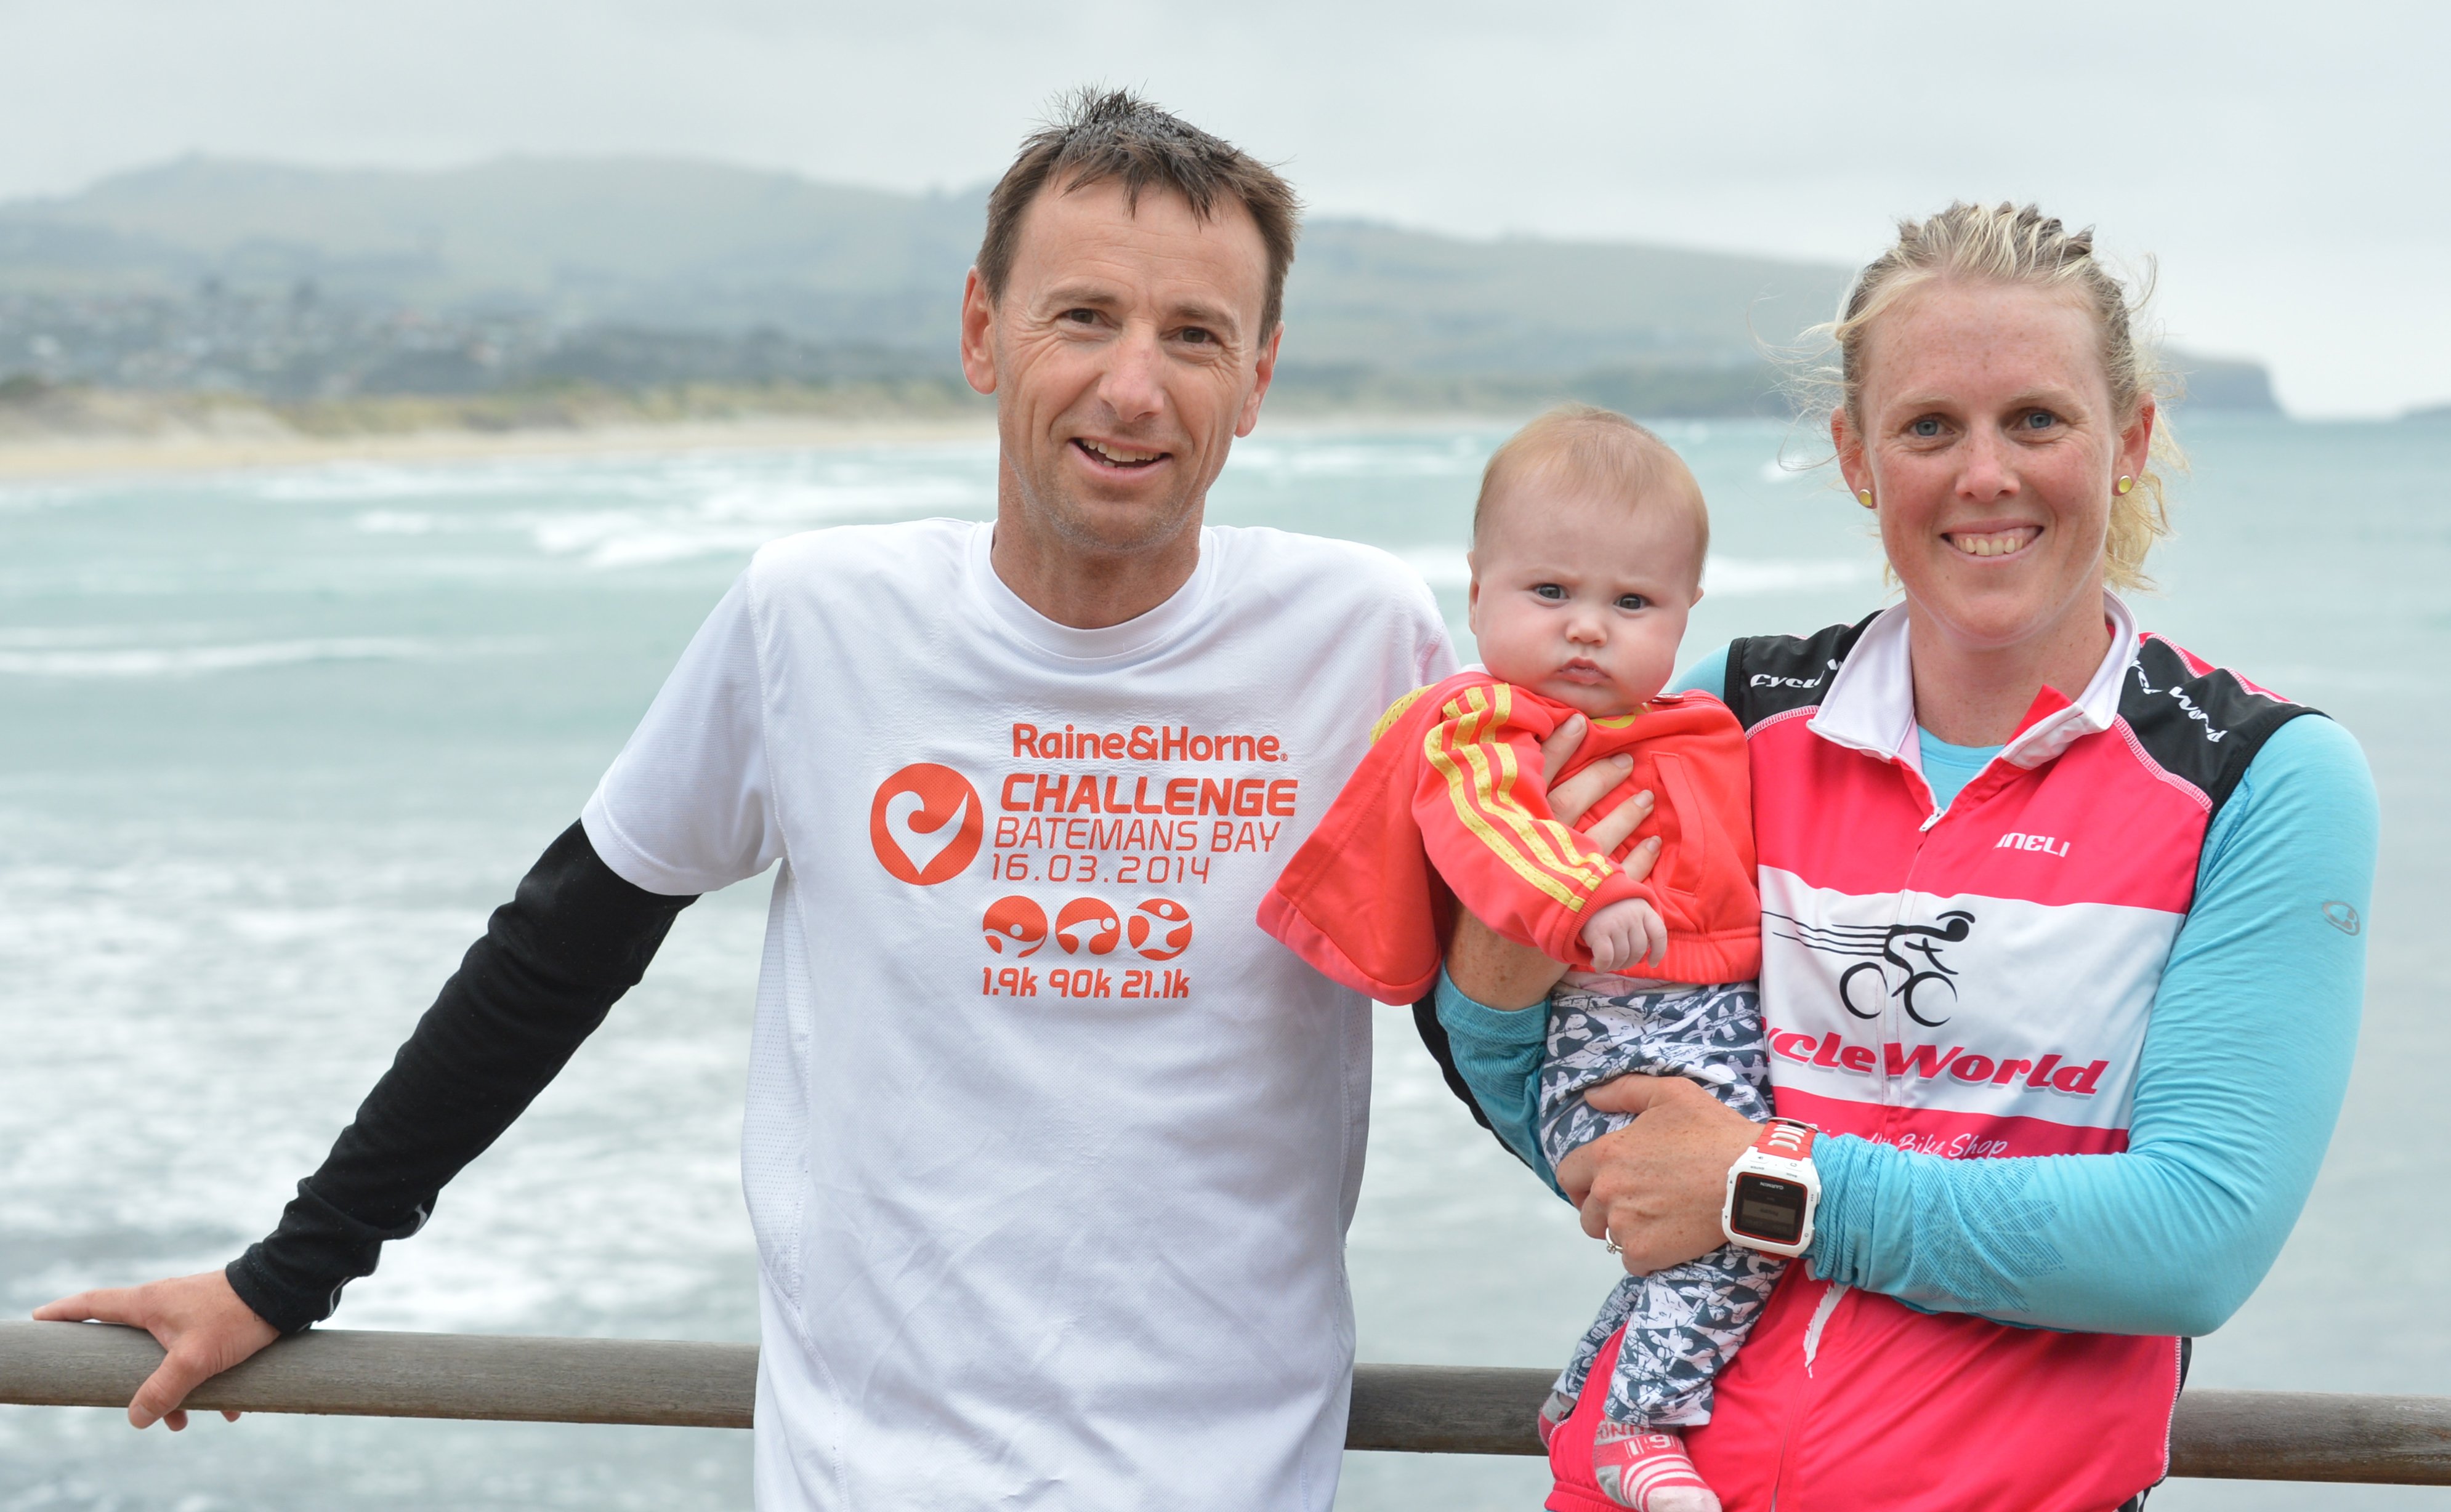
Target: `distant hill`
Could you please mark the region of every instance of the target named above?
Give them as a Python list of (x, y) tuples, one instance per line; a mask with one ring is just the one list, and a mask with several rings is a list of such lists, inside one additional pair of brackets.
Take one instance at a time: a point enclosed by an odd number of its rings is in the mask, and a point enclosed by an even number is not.
[(946, 337), (983, 217), (984, 196), (901, 196), (719, 165), (664, 161), (510, 159), (444, 173), (320, 169), (193, 158), (108, 179), (71, 198), (0, 206), (0, 286), (190, 294), (204, 281), (285, 289), (309, 280), (324, 297), (443, 312), (535, 310), (559, 323), (634, 323), (687, 329), (774, 327), (799, 335), (898, 344)]
[[(833, 373), (951, 375), (959, 288), (983, 229), (985, 190), (910, 196), (696, 161), (514, 158), (441, 172), (324, 169), (192, 157), (106, 180), (74, 196), (0, 205), (0, 378), (18, 368), (51, 379), (231, 384), (270, 388), (462, 387), (573, 377), (624, 384), (709, 377), (821, 381)], [(1785, 343), (1833, 307), (1849, 277), (1844, 267), (1631, 244), (1462, 239), (1324, 217), (1307, 225), (1288, 290), (1285, 390), (1334, 402), (1515, 404), (1566, 392), (1651, 413), (1739, 413), (1768, 402), (1762, 343)], [(2271, 408), (2261, 368), (2229, 364), (2198, 402)], [(125, 313), (109, 315), (116, 335), (53, 329), (69, 311), (88, 325), (134, 302), (149, 312), (154, 337), (128, 336)], [(227, 355), (183, 364), (144, 345), (169, 351), (225, 343)], [(324, 312), (320, 336), (298, 335), (308, 310)], [(368, 341), (410, 347), (349, 357)], [(63, 355), (83, 344), (91, 374)], [(402, 314), (427, 323), (403, 338)]]

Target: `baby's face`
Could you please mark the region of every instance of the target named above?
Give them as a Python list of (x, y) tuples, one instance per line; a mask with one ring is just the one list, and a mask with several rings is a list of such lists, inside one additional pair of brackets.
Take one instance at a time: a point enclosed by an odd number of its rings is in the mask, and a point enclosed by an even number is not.
[(1691, 608), (1699, 599), (1697, 548), (1692, 517), (1674, 501), (1629, 503), (1621, 497), (1576, 494), (1515, 496), (1512, 489), (1494, 499), (1471, 562), (1470, 622), (1483, 664), (1493, 675), (1598, 718), (1623, 715), (1639, 708), (1669, 683)]

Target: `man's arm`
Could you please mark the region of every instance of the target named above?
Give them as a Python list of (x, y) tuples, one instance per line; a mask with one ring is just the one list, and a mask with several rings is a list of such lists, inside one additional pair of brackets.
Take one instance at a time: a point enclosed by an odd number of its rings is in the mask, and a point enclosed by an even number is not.
[(168, 1354), (128, 1407), (132, 1424), (185, 1425), (179, 1405), (198, 1384), (244, 1360), (278, 1336), (330, 1315), (346, 1282), (373, 1270), (382, 1244), (422, 1226), (441, 1187), (515, 1120), (644, 970), (679, 910), (699, 895), (757, 874), (780, 858), (784, 845), (765, 779), (762, 680), (754, 604), (754, 564), (715, 607), (574, 825), (552, 843), (464, 960), (273, 1232), (223, 1271), (64, 1298), (37, 1311), (37, 1318), (116, 1322), (147, 1328)]
[(137, 1427), (164, 1418), (184, 1426), (178, 1404), (198, 1385), (274, 1340), (331, 1315), (345, 1284), (375, 1270), (382, 1243), (413, 1233), (427, 1221), (441, 1187), (494, 1142), (561, 1068), (622, 994), (639, 979), (678, 912), (695, 897), (658, 895), (634, 885), (608, 867), (578, 824), (551, 844), (469, 951), (315, 1173), (303, 1182), (274, 1231), (221, 1272), (65, 1298), (37, 1311), (37, 1318), (108, 1321), (147, 1328), (170, 1353), (128, 1409)]
[(316, 1173), (302, 1183), (275, 1231), (227, 1268), (231, 1287), (256, 1312), (285, 1334), (330, 1316), (345, 1283), (374, 1271), (382, 1243), (412, 1234), (427, 1221), (441, 1188), (493, 1143), (548, 1084), (618, 1000), (642, 975), (678, 912), (696, 899), (651, 894), (612, 872), (576, 823), (550, 845), (465, 957)]

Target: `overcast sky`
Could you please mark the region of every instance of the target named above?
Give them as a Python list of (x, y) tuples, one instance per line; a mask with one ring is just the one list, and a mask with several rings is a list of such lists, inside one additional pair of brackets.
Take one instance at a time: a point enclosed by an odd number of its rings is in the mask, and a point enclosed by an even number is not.
[(992, 177), (1052, 94), (1081, 81), (1127, 84), (1286, 168), (1314, 207), (1462, 233), (1640, 239), (1859, 262), (1881, 249), (1890, 219), (1965, 198), (2035, 198), (2124, 254), (2159, 257), (2162, 320), (2181, 343), (2268, 360), (2285, 403), (2303, 415), (2379, 415), (2451, 397), (2451, 5), (2228, 0), (2021, 5), (1756, 0), (1744, 4), (1464, 4), (1455, 0), (1265, 0), (1189, 6), (971, 0), (894, 6), (760, 0), (0, 0), (0, 198), (72, 190), (104, 174), (192, 151), (341, 165), (448, 165), (507, 152), (689, 154), (892, 187), (957, 186)]

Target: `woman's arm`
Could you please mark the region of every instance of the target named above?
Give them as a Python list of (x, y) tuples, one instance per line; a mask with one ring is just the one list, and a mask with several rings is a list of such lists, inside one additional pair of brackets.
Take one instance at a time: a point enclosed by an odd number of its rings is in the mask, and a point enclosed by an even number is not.
[[(2294, 1225), (2317, 1173), (2346, 1087), (2363, 987), (2363, 935), (2379, 825), (2371, 779), (2354, 740), (2328, 720), (2304, 717), (2287, 724), (2258, 755), (2207, 837), (2196, 897), (2159, 985), (2143, 1056), (2127, 1150), (2125, 1153), (1951, 1161), (1841, 1135), (1815, 1144), (1825, 1193), (1809, 1259), (1815, 1273), (1932, 1310), (1969, 1312), (2017, 1324), (2090, 1331), (2197, 1335), (2214, 1330), (2253, 1292)], [(1656, 1263), (1644, 1227), (1691, 1229), (1693, 1213), (1640, 1212), (1635, 1163), (1645, 1132), (1637, 1125), (1577, 1153), (1560, 1174), (1570, 1193), (1589, 1185), (1584, 1226), (1603, 1225)], [(1611, 1087), (1589, 1095), (1595, 1107), (1606, 1106)]]
[(1814, 1272), (1937, 1310), (1971, 1311), (2007, 1321), (2095, 1331), (2200, 1335), (2223, 1324), (2259, 1285), (2298, 1218), (2329, 1142), (2354, 1057), (2364, 975), (2364, 931), (2379, 824), (2371, 779), (2356, 742), (2329, 719), (2304, 716), (2284, 727), (2259, 753), (2208, 836), (2197, 893), (2154, 999), (2126, 1153), (1953, 1162), (1836, 1138), (1818, 1161), (1829, 1185), (1813, 1258)]
[[(1462, 993), (1446, 968), (1441, 970), (1435, 991), (1434, 1007), (1438, 1022), (1445, 1032), (1453, 1064), (1496, 1136), (1560, 1196), (1565, 1195), (1541, 1151), (1538, 1135), (1539, 1106), (1538, 1080), (1545, 1041), (1546, 1013), (1534, 1010), (1544, 1001), (1548, 983), (1541, 986), (1531, 1006), (1510, 1009), (1493, 1007)], [(1469, 948), (1464, 926), (1473, 924), (1475, 938), (1506, 941), (1463, 915), (1450, 954), (1450, 968), (1455, 968), (1457, 952)]]

